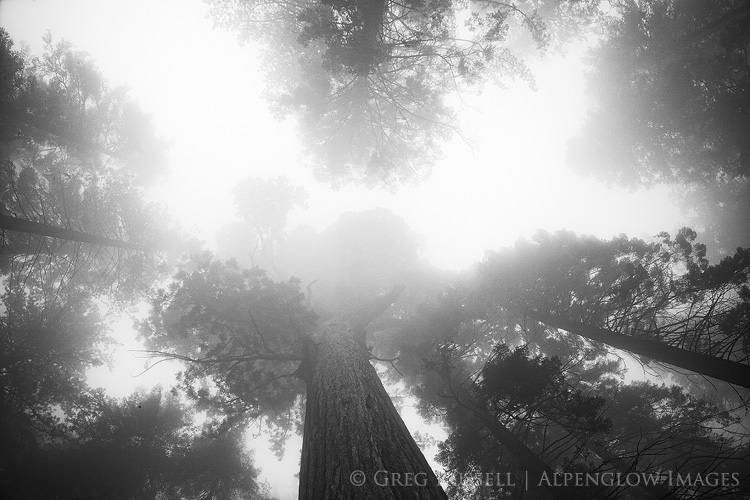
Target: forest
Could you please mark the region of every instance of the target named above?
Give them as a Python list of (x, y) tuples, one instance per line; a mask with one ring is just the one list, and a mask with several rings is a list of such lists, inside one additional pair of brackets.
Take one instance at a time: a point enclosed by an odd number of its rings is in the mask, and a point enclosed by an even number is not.
[[(278, 458), (296, 452), (289, 443), (302, 439), (297, 470), (286, 471), (299, 499), (555, 499), (750, 500), (750, 0), (518, 0), (205, 0), (204, 10), (214, 27), (257, 51), (265, 104), (276, 119), (293, 124), (300, 166), (313, 180), (302, 181), (283, 175), (260, 175), (248, 164), (229, 189), (233, 218), (223, 220), (204, 199), (192, 202), (216, 219), (215, 243), (204, 241), (154, 194), (178, 168), (162, 128), (125, 87), (113, 85), (89, 52), (49, 32), (39, 55), (0, 27), (0, 497), (12, 500), (178, 500), (287, 500), (262, 475), (279, 463), (260, 460), (248, 444), (258, 428)], [(422, 256), (423, 238), (399, 212), (380, 206), (338, 213), (323, 228), (293, 223), (309, 205), (312, 182), (342, 190), (352, 186), (374, 190), (417, 189), (439, 169), (450, 143), (472, 143), (462, 124), (461, 97), (518, 84), (535, 90), (544, 54), (563, 54), (583, 45), (590, 69), (584, 76), (590, 109), (565, 150), (565, 168), (599, 185), (634, 189), (668, 188), (691, 224), (665, 228), (649, 237), (616, 231), (606, 238), (561, 227), (518, 236), (514, 245), (486, 248), (483, 258), (463, 269), (443, 269)], [(143, 372), (171, 365), (176, 375), (120, 398), (92, 382), (91, 369), (112, 367), (125, 338), (111, 326), (116, 318), (126, 318), (140, 347), (127, 352), (145, 362)], [(470, 201), (454, 196), (443, 203), (457, 210)], [(210, 148), (245, 147), (231, 141)]]

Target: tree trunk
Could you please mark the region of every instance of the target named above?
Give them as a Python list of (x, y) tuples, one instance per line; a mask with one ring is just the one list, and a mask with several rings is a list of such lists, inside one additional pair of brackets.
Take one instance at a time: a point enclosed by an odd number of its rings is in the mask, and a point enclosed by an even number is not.
[[(633, 465), (627, 461), (622, 459), (605, 448), (590, 440), (586, 442), (586, 447), (592, 451), (614, 468), (616, 471), (624, 476), (631, 472), (636, 472), (631, 466)], [(644, 481), (643, 483), (635, 486), (629, 486), (629, 488), (641, 491), (653, 498), (659, 500), (679, 500), (681, 499), (661, 484), (654, 484)]]
[(1, 114), (7, 118), (9, 122), (22, 129), (30, 129), (38, 135), (42, 135), (44, 140), (50, 140), (50, 142), (61, 142), (70, 147), (76, 148), (85, 148), (93, 152), (104, 154), (117, 159), (126, 160), (124, 156), (116, 151), (110, 150), (80, 137), (74, 137), (62, 130), (56, 130), (50, 127), (46, 120), (32, 115), (21, 110), (11, 109), (4, 109)]
[(750, 388), (750, 365), (745, 364), (670, 346), (654, 340), (634, 337), (595, 327), (591, 325), (563, 318), (549, 314), (535, 312), (528, 314), (531, 318), (552, 327), (561, 329), (613, 347), (671, 365), (747, 388)]
[(502, 445), (515, 460), (517, 466), (524, 470), (527, 476), (528, 483), (522, 488), (527, 491), (535, 498), (561, 500), (571, 500), (577, 498), (574, 488), (566, 486), (554, 486), (555, 471), (522, 441), (502, 424), (495, 416), (480, 405), (457, 380), (453, 380), (450, 384), (454, 391), (454, 396), (459, 405), (480, 420), (492, 434), (498, 443)]
[(0, 229), (25, 233), (96, 245), (132, 250), (149, 251), (150, 249), (145, 246), (99, 236), (31, 221), (6, 215), (0, 214)]
[(359, 499), (448, 499), (419, 448), (400, 417), (362, 347), (353, 338), (347, 325), (343, 323), (330, 324), (322, 339), (312, 348), (301, 373), (307, 384), (307, 395), (299, 489), (299, 498), (320, 500)]

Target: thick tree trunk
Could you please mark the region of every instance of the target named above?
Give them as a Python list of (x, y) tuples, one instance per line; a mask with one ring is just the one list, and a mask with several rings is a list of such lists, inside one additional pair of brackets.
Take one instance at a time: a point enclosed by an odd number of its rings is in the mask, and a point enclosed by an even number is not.
[(552, 327), (562, 329), (567, 331), (610, 346), (703, 375), (711, 377), (750, 389), (750, 365), (745, 364), (673, 347), (653, 340), (634, 337), (617, 333), (580, 322), (568, 320), (554, 315), (535, 312), (528, 314), (531, 318)]
[(432, 470), (396, 410), (361, 345), (354, 340), (346, 323), (329, 324), (325, 334), (313, 348), (302, 371), (307, 384), (307, 396), (301, 464), (299, 495), (300, 500), (379, 499), (448, 499)]
[(365, 63), (363, 70), (359, 76), (364, 78), (371, 73), (378, 66), (381, 53), (382, 53), (382, 41), (380, 35), (383, 27), (383, 23), (388, 6), (388, 2), (384, 0), (366, 0), (359, 3), (358, 10), (361, 16), (362, 28), (362, 32), (357, 51)]
[(111, 239), (78, 231), (67, 229), (0, 214), (0, 229), (56, 238), (65, 240), (124, 249), (133, 250), (149, 251), (148, 247), (119, 240)]

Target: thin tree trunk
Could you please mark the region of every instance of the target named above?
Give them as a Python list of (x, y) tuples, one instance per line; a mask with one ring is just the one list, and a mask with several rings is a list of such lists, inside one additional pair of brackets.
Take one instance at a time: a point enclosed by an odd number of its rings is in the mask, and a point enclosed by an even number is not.
[[(555, 473), (549, 466), (503, 425), (488, 411), (479, 406), (467, 392), (461, 389), (455, 397), (461, 406), (482, 421), (495, 438), (515, 459), (518, 465), (528, 473), (529, 484), (528, 489), (537, 495), (541, 494), (539, 485), (547, 486), (546, 481), (541, 481), (541, 477), (553, 478)], [(623, 476), (630, 472), (629, 463), (603, 448), (589, 439), (585, 446), (612, 465)], [(646, 483), (628, 487), (638, 491), (646, 498), (651, 498), (663, 500), (678, 500), (680, 499), (661, 484), (650, 484)], [(545, 498), (564, 499), (572, 499), (577, 498), (574, 488), (569, 487), (553, 486), (545, 489), (541, 496)]]
[(555, 471), (514, 434), (509, 430), (491, 413), (485, 409), (470, 395), (466, 389), (454, 380), (450, 384), (454, 396), (461, 407), (468, 411), (482, 422), (495, 438), (509, 453), (515, 460), (517, 465), (525, 472), (528, 483), (522, 488), (532, 493), (535, 498), (561, 500), (571, 500), (577, 498), (573, 487), (554, 485)]
[(299, 500), (372, 499), (376, 500), (415, 499), (448, 499), (418, 446), (407, 429), (360, 344), (354, 340), (346, 323), (330, 324), (322, 339), (310, 349), (309, 359), (301, 371), (307, 384), (307, 395), (299, 490)]
[(567, 331), (610, 346), (658, 361), (747, 388), (750, 388), (750, 365), (745, 364), (670, 346), (654, 340), (634, 337), (595, 327), (591, 325), (566, 319), (555, 315), (538, 312), (529, 313), (530, 318), (552, 327), (562, 329)]
[(723, 27), (730, 22), (736, 19), (741, 15), (749, 11), (750, 11), (750, 1), (749, 1), (732, 10), (729, 11), (713, 21), (708, 23), (699, 29), (681, 39), (677, 40), (674, 44), (676, 48), (685, 47), (693, 43), (702, 39)]
[(71, 241), (131, 250), (150, 251), (148, 247), (119, 240), (111, 239), (78, 231), (58, 227), (1, 214), (0, 215), (0, 229), (56, 238)]
[(63, 130), (56, 130), (48, 126), (46, 120), (31, 115), (23, 111), (12, 109), (5, 109), (1, 114), (5, 116), (10, 122), (21, 128), (30, 128), (38, 134), (42, 134), (46, 140), (54, 140), (54, 142), (62, 142), (68, 146), (75, 148), (84, 148), (97, 153), (104, 154), (117, 159), (127, 160), (122, 154), (112, 150), (107, 149), (90, 141), (85, 140), (79, 137), (72, 137)]
[[(628, 473), (633, 471), (629, 462), (619, 457), (603, 447), (590, 440), (586, 441), (586, 447), (612, 466), (616, 471), (624, 476)], [(673, 493), (664, 486), (660, 484), (653, 484), (645, 481), (635, 486), (629, 486), (629, 488), (639, 490), (649, 495), (650, 497), (661, 500), (681, 500)]]

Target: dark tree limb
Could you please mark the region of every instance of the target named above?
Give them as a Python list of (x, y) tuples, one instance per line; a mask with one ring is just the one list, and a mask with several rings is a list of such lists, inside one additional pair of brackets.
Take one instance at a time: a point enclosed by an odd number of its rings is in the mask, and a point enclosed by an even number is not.
[(37, 235), (90, 244), (139, 251), (152, 251), (154, 250), (146, 246), (119, 240), (111, 239), (74, 230), (62, 228), (46, 224), (23, 219), (7, 215), (0, 214), (0, 229), (5, 230)]
[(559, 328), (597, 342), (605, 343), (609, 346), (694, 372), (701, 375), (711, 377), (750, 389), (750, 365), (670, 346), (658, 341), (630, 336), (603, 329), (587, 324), (566, 319), (552, 314), (539, 312), (530, 312), (529, 317), (550, 327)]

